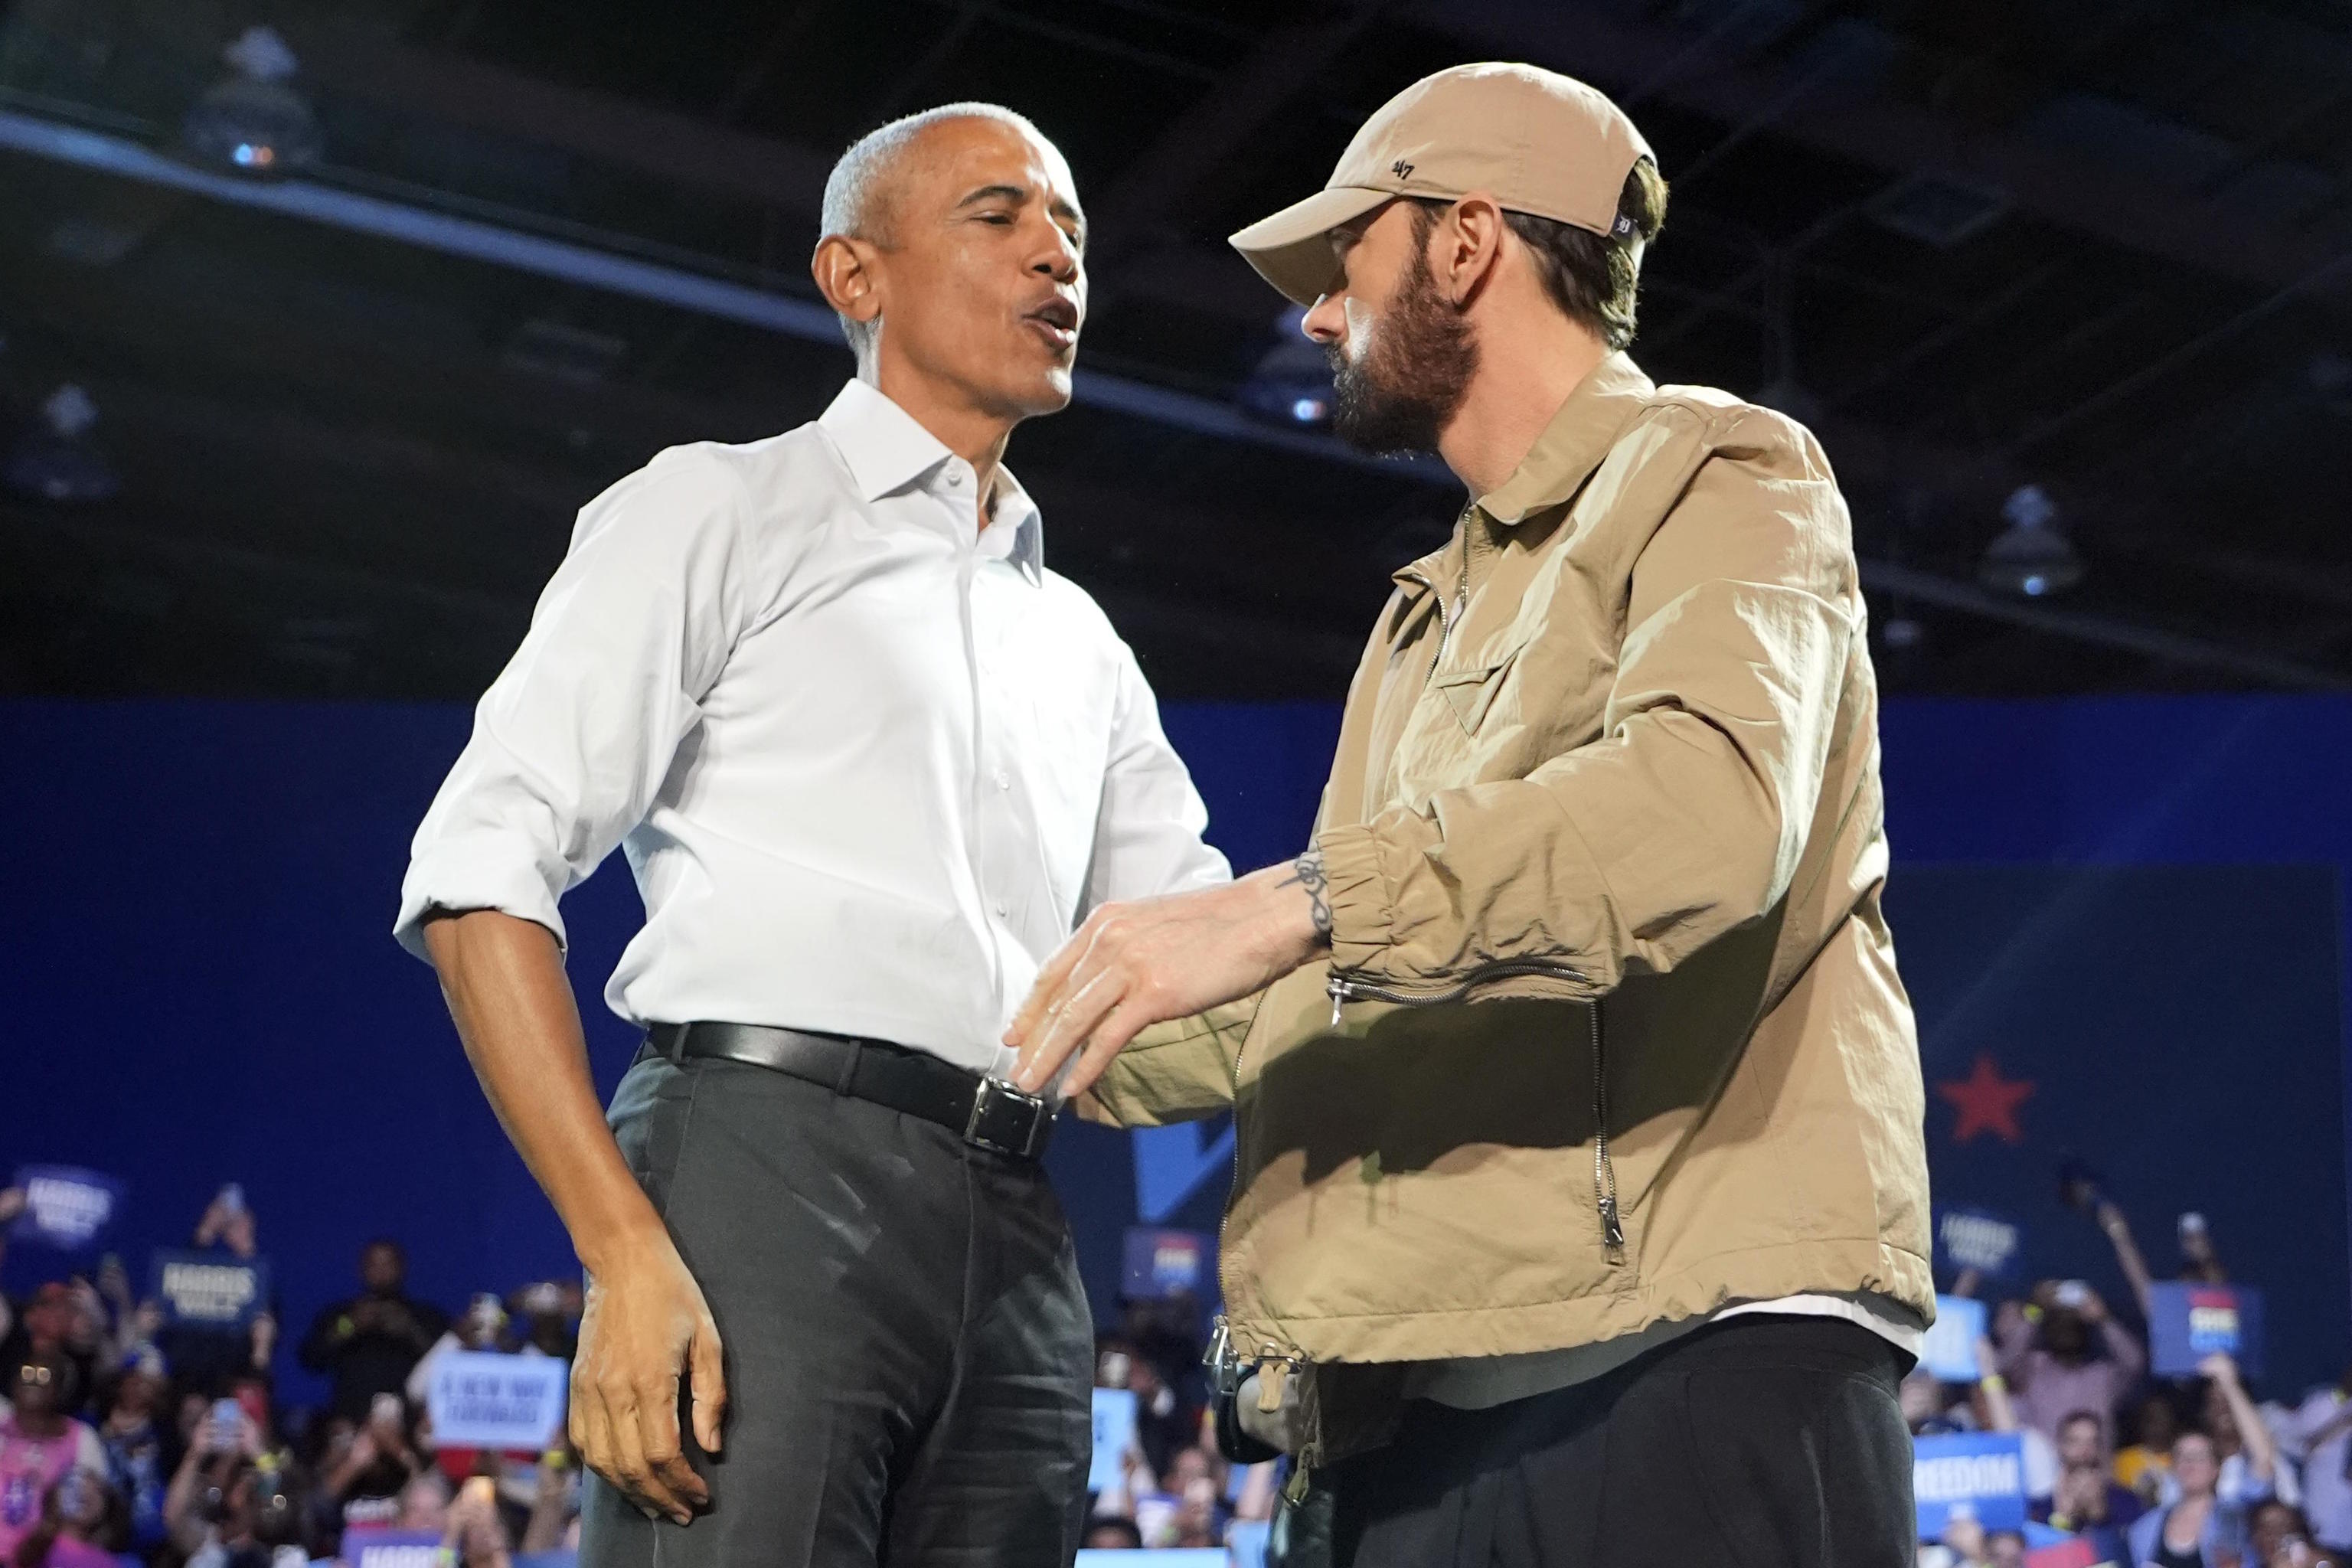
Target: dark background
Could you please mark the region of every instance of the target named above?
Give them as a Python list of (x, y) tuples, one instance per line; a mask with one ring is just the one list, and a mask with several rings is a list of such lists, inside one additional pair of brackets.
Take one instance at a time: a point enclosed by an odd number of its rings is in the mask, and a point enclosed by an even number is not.
[[(67, 382), (87, 388), (121, 493), (76, 509), (0, 489), (0, 691), (472, 700), (511, 648), (582, 501), (668, 443), (768, 435), (819, 411), (849, 365), (805, 276), (824, 173), (848, 140), (897, 113), (965, 97), (1024, 110), (1068, 151), (1095, 229), (1080, 406), (1022, 433), (1013, 458), (1049, 521), (1049, 559), (1102, 598), (1165, 696), (1213, 700), (1337, 697), (1392, 567), (1433, 545), (1458, 506), (1453, 486), (1344, 458), (1316, 433), (1254, 425), (1234, 398), (1278, 337), (1277, 300), (1223, 243), (1228, 232), (1319, 186), (1355, 126), (1408, 82), (1465, 59), (1523, 58), (1595, 82), (1637, 117), (1675, 190), (1665, 234), (1647, 253), (1639, 359), (1656, 376), (1764, 397), (1818, 427), (1853, 501), (1883, 676), (1896, 692), (1967, 695), (2343, 688), (2352, 678), (2352, 551), (2339, 511), (2352, 482), (2352, 16), (2329, 0), (6, 0), (0, 23), (0, 437)], [(303, 180), (262, 184), (191, 165), (180, 132), (241, 30), (261, 23), (291, 46), (323, 156)], [(1975, 580), (2007, 496), (2042, 485), (2089, 570), (2065, 598), (2024, 602)], [(550, 275), (549, 243), (608, 266), (602, 286)], [(420, 243), (369, 231), (352, 205), (429, 228)]]

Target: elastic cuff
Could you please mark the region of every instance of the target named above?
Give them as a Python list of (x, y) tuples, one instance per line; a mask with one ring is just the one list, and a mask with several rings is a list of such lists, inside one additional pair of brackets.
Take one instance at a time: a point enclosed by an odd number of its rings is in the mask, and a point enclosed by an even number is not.
[(1238, 1396), (1219, 1394), (1215, 1399), (1215, 1439), (1219, 1452), (1230, 1462), (1246, 1467), (1267, 1462), (1280, 1458), (1280, 1450), (1250, 1436), (1242, 1429), (1238, 1420)]
[(1326, 828), (1318, 838), (1328, 882), (1332, 923), (1331, 963), (1334, 969), (1345, 973), (1378, 968), (1391, 942), (1392, 904), (1380, 864), (1378, 840), (1370, 826), (1351, 825)]

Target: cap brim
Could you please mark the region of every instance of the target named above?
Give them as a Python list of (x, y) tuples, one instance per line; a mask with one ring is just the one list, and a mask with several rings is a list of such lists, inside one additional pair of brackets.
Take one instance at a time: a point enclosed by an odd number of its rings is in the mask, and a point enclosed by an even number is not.
[(1229, 241), (1262, 277), (1293, 302), (1309, 306), (1339, 283), (1341, 270), (1328, 239), (1329, 232), (1392, 199), (1393, 192), (1360, 187), (1325, 189), (1233, 235)]

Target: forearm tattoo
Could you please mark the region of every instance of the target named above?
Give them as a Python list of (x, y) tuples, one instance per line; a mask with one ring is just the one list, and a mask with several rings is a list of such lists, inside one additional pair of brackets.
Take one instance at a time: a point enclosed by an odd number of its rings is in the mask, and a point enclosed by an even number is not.
[(1320, 848), (1311, 848), (1294, 860), (1292, 874), (1282, 880), (1280, 886), (1302, 885), (1310, 898), (1310, 916), (1319, 941), (1328, 945), (1332, 936), (1332, 920), (1328, 893), (1328, 881)]

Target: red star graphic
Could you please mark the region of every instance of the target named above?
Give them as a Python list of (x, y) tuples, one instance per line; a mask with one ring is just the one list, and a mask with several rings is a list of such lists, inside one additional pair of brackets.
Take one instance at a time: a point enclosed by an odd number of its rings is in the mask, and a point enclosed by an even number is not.
[(1958, 1110), (1951, 1138), (1957, 1143), (1967, 1143), (1979, 1132), (1988, 1131), (2012, 1144), (2024, 1141), (2016, 1119), (2017, 1106), (2035, 1091), (2032, 1080), (2004, 1080), (1990, 1054), (1980, 1053), (1968, 1079), (1937, 1083), (1936, 1091)]

